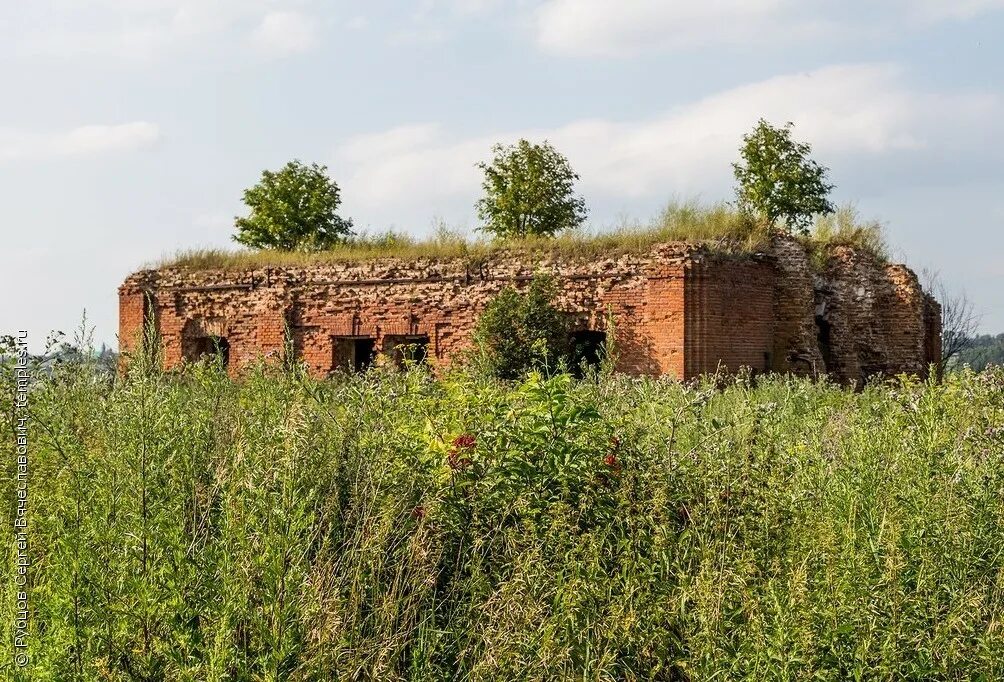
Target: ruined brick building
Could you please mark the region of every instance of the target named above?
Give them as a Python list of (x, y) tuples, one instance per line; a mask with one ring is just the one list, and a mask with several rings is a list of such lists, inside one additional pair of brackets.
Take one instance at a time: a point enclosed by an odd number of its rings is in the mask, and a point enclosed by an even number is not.
[(921, 288), (914, 273), (902, 265), (884, 263), (847, 247), (833, 248), (825, 266), (813, 268), (806, 250), (796, 240), (778, 239), (764, 254), (728, 255), (688, 243), (657, 244), (643, 253), (611, 253), (604, 256), (498, 252), (478, 258), (464, 257), (443, 260), (379, 258), (306, 267), (265, 267), (247, 270), (168, 267), (135, 273), (120, 288), (120, 346), (128, 352), (151, 321), (162, 341), (165, 366), (172, 367), (213, 352), (221, 353), (233, 372), (263, 356), (276, 358), (290, 351), (320, 377), (340, 369), (360, 370), (381, 356), (393, 360), (404, 348), (436, 366), (446, 366), (470, 345), (476, 318), (489, 300), (506, 284), (522, 285), (540, 271), (556, 274), (561, 284), (560, 307), (574, 317), (577, 345), (593, 349), (607, 342), (609, 320), (614, 320), (618, 369), (632, 374), (668, 374), (685, 380), (717, 369), (791, 372), (810, 375), (827, 374), (841, 381), (859, 383), (875, 374), (924, 373), (940, 354), (940, 308)]

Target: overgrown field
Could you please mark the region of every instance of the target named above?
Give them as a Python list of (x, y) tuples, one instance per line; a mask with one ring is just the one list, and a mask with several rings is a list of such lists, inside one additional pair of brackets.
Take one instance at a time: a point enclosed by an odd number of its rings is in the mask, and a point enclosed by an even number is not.
[[(821, 383), (785, 378), (745, 379), (688, 387), (667, 380), (534, 378), (514, 386), (459, 373), (435, 381), (419, 370), (316, 382), (294, 372), (260, 369), (235, 382), (208, 366), (170, 375), (138, 371), (113, 386), (85, 366), (60, 369), (31, 395), (31, 663), (23, 680), (689, 680), (1004, 679), (1004, 506), (1004, 371), (952, 376), (944, 386), (900, 381), (854, 393)], [(14, 505), (11, 439), (8, 434), (2, 492), (8, 521)], [(6, 560), (1, 610), (5, 629), (12, 622), (14, 584)], [(0, 676), (15, 680), (6, 629)]]

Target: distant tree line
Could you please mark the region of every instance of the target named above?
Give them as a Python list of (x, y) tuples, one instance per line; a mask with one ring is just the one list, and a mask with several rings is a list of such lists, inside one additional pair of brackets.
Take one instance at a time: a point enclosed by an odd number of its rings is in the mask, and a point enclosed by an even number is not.
[(961, 367), (968, 366), (975, 371), (983, 371), (992, 366), (1004, 366), (1004, 333), (995, 335), (984, 334), (976, 336), (970, 339), (967, 345), (955, 358), (953, 367)]

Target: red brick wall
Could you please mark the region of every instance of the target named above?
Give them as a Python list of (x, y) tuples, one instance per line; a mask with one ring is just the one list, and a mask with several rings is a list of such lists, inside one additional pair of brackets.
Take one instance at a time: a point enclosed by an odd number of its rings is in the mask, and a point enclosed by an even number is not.
[(119, 299), (119, 340), (120, 350), (127, 353), (135, 350), (137, 344), (141, 342), (146, 312), (146, 298), (143, 290), (125, 290), (120, 292)]
[[(335, 350), (339, 337), (372, 337), (378, 352), (402, 336), (428, 336), (428, 361), (445, 367), (470, 346), (475, 322), (489, 300), (510, 283), (523, 288), (536, 272), (553, 273), (560, 281), (559, 307), (573, 315), (579, 329), (606, 330), (612, 318), (616, 331), (617, 369), (637, 375), (669, 375), (685, 379), (722, 368), (826, 373), (838, 380), (859, 383), (874, 373), (923, 372), (940, 344), (940, 312), (933, 308), (909, 268), (881, 263), (841, 246), (824, 272), (811, 269), (806, 251), (796, 240), (778, 239), (769, 255), (728, 258), (688, 244), (656, 244), (649, 253), (563, 259), (547, 254), (495, 254), (490, 260), (408, 261), (393, 259), (247, 271), (165, 269), (135, 273), (120, 288), (120, 345), (128, 350), (151, 315), (163, 342), (164, 363), (171, 368), (205, 347), (205, 337), (226, 338), (233, 372), (262, 357), (279, 359), (286, 351), (287, 332), (292, 352), (320, 377), (336, 368)], [(820, 319), (833, 334), (826, 349), (819, 344)], [(144, 306), (144, 292), (150, 292), (150, 305)]]
[[(474, 265), (462, 261), (410, 263), (388, 259), (358, 264), (340, 264), (309, 269), (275, 269), (247, 272), (161, 270), (137, 273), (119, 289), (123, 303), (144, 290), (152, 291), (158, 330), (164, 346), (164, 364), (171, 368), (191, 356), (200, 337), (224, 337), (230, 346), (230, 365), (234, 372), (263, 356), (281, 357), (287, 329), (294, 354), (317, 376), (327, 375), (338, 363), (334, 351), (339, 337), (362, 336), (374, 338), (378, 352), (396, 336), (429, 336), (429, 361), (444, 367), (470, 346), (474, 325), (485, 305), (507, 284), (524, 287), (536, 271), (554, 273), (561, 281), (558, 306), (572, 314), (579, 329), (607, 330), (609, 318), (615, 321), (618, 368), (629, 373), (682, 375), (683, 321), (683, 247), (660, 247), (644, 257), (631, 255), (566, 262), (544, 259), (532, 264), (504, 257)], [(122, 316), (120, 333), (125, 337), (140, 321), (134, 316)]]
[(774, 371), (810, 376), (824, 373), (826, 369), (818, 341), (818, 332), (815, 322), (818, 292), (813, 280), (814, 274), (808, 254), (800, 242), (794, 239), (775, 239), (771, 249), (771, 255), (775, 264), (775, 325), (772, 357)]
[(761, 372), (772, 370), (775, 323), (775, 268), (767, 261), (701, 259), (691, 264), (687, 270), (685, 338), (687, 360), (684, 375), (688, 379), (702, 374), (715, 372), (720, 368), (733, 373), (744, 366)]

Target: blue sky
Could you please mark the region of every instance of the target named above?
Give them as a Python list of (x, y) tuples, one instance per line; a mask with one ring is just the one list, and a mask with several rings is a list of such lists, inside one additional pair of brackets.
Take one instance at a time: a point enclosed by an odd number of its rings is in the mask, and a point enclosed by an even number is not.
[(965, 291), (982, 314), (985, 331), (1004, 331), (1004, 0), (702, 0), (444, 0), (348, 2), (333, 0), (42, 0), (0, 5), (0, 227), (6, 295), (0, 298), (0, 331), (28, 328), (37, 346), (51, 329), (73, 330), (85, 308), (99, 340), (115, 343), (117, 286), (128, 273), (180, 248), (228, 245), (243, 188), (293, 157), (327, 164), (343, 190), (344, 212), (363, 228), (427, 233), (440, 218), (458, 229), (473, 229), (479, 162), (494, 142), (526, 137), (551, 139), (576, 166), (595, 227), (651, 217), (671, 199), (730, 199), (731, 168), (741, 136), (759, 117), (796, 123), (796, 136), (813, 144), (816, 159), (830, 167), (838, 203), (854, 202), (863, 217), (883, 220), (896, 255), (917, 269), (936, 268), (950, 287)]

